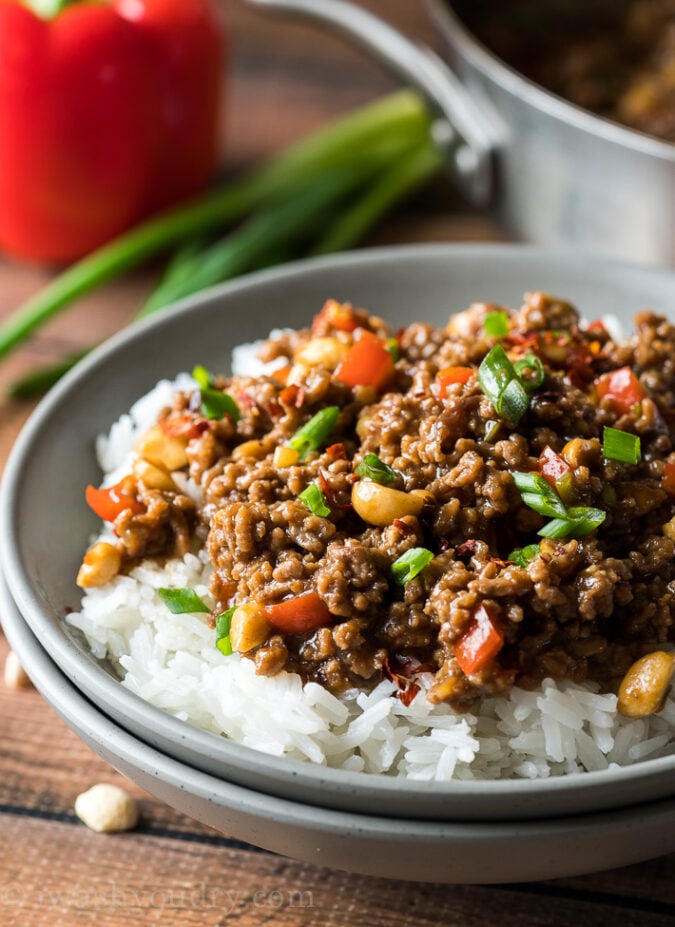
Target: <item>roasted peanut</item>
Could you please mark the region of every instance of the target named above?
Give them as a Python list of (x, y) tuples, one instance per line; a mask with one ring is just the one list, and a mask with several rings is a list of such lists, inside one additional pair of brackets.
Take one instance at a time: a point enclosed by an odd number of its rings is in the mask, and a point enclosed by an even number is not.
[(619, 688), (618, 695), (618, 709), (624, 716), (636, 718), (646, 717), (660, 710), (666, 697), (675, 665), (674, 655), (663, 651), (655, 651), (644, 656), (636, 661), (627, 672)]
[(188, 459), (186, 449), (188, 440), (184, 437), (167, 435), (160, 426), (156, 424), (138, 442), (136, 448), (138, 455), (153, 464), (169, 472), (180, 469), (188, 464)]
[(266, 457), (267, 449), (263, 442), (258, 440), (252, 439), (241, 444), (234, 448), (231, 456), (233, 460), (240, 460), (246, 457), (251, 457), (258, 460)]
[(137, 458), (132, 465), (133, 472), (139, 484), (148, 489), (170, 491), (176, 491), (177, 487), (172, 479), (166, 471), (143, 458)]
[(76, 799), (74, 809), (76, 814), (85, 825), (96, 832), (116, 832), (132, 830), (136, 825), (139, 817), (138, 807), (134, 798), (124, 790), (112, 784), (101, 783), (78, 795)]
[(4, 667), (4, 681), (7, 688), (16, 690), (18, 689), (29, 688), (32, 684), (29, 678), (15, 653), (9, 650)]
[(379, 526), (385, 526), (400, 518), (419, 515), (425, 503), (424, 494), (408, 493), (390, 488), (369, 480), (362, 480), (355, 484), (352, 490), (351, 501), (355, 511), (363, 520), (372, 525)]
[(581, 466), (586, 466), (599, 456), (600, 450), (600, 444), (598, 439), (590, 439), (574, 438), (566, 443), (562, 451), (562, 456), (567, 463), (574, 469)]
[(346, 354), (347, 346), (336, 337), (314, 337), (297, 349), (294, 355), (294, 362), (311, 367), (320, 365), (329, 370), (334, 370)]
[(675, 542), (675, 516), (669, 520), (669, 521), (662, 525), (662, 532), (665, 537), (674, 542)]
[(282, 468), (296, 465), (299, 460), (299, 454), (295, 449), (285, 446), (278, 446), (275, 450), (273, 458), (273, 465), (278, 468)]
[(250, 602), (237, 607), (232, 616), (230, 635), (231, 644), (234, 651), (245, 653), (264, 643), (270, 635), (270, 627), (262, 607), (256, 603)]
[(82, 588), (90, 588), (104, 585), (114, 577), (119, 572), (121, 565), (121, 554), (118, 548), (107, 542), (99, 541), (94, 544), (86, 553), (77, 575), (76, 584)]

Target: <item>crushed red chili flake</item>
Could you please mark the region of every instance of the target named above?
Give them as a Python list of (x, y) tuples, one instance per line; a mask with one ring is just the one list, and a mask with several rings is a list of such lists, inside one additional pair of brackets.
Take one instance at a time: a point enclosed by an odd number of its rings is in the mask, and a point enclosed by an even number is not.
[(301, 408), (304, 402), (305, 394), (305, 389), (295, 384), (291, 384), (283, 389), (279, 395), (280, 402), (289, 407)]
[(164, 434), (170, 437), (183, 437), (190, 440), (198, 437), (210, 428), (207, 420), (203, 418), (194, 419), (190, 414), (184, 414), (177, 418), (172, 418), (166, 419), (159, 423)]
[(408, 535), (413, 532), (413, 528), (409, 525), (400, 519), (395, 518), (392, 523), (402, 534)]
[(330, 446), (326, 449), (326, 453), (334, 460), (345, 459), (345, 460), (349, 459), (346, 451), (342, 443), (337, 443)]
[(455, 557), (465, 562), (471, 558), (475, 554), (477, 543), (476, 539), (470, 539), (456, 547), (455, 553)]

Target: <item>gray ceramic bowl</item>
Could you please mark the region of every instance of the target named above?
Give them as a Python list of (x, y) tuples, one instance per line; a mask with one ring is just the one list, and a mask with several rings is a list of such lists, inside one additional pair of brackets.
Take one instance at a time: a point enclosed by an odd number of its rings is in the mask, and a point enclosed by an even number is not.
[(474, 783), (417, 783), (278, 760), (193, 728), (138, 699), (89, 654), (82, 640), (64, 625), (63, 615), (80, 600), (74, 580), (87, 538), (97, 523), (84, 502), (83, 487), (100, 478), (93, 454), (93, 439), (159, 379), (200, 364), (225, 371), (233, 344), (264, 336), (275, 324), (304, 325), (328, 295), (365, 306), (400, 325), (417, 318), (443, 324), (451, 313), (478, 299), (518, 304), (525, 290), (541, 288), (571, 299), (590, 317), (612, 311), (629, 323), (632, 313), (647, 306), (666, 313), (675, 307), (675, 273), (627, 266), (589, 256), (512, 246), (426, 246), (376, 250), (305, 263), (251, 276), (184, 303), (172, 312), (111, 340), (69, 375), (39, 407), (18, 441), (8, 465), (2, 486), (0, 539), (2, 562), (13, 598), (42, 645), (75, 685), (127, 730), (146, 743), (183, 762), (233, 782), (282, 797), (345, 810), (407, 817), (437, 820), (532, 818), (618, 807), (675, 794), (675, 757), (648, 761), (634, 767), (551, 780)]
[(675, 850), (675, 798), (608, 812), (534, 821), (482, 822), (438, 822), (342, 812), (279, 798), (229, 783), (170, 758), (127, 732), (90, 703), (55, 665), (21, 616), (2, 583), (0, 587), (0, 606), (7, 638), (38, 689), (71, 728), (108, 763), (166, 803), (226, 835), (308, 862), (375, 876), (418, 881), (457, 883), (500, 883), (566, 877), (633, 863)]

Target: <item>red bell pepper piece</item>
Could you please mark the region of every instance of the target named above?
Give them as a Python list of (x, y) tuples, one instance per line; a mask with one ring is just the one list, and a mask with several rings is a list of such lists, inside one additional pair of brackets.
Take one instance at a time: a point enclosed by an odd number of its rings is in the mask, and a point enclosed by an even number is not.
[(643, 388), (630, 367), (626, 366), (610, 372), (598, 378), (595, 384), (597, 393), (600, 398), (608, 397), (612, 400), (619, 411), (623, 414), (629, 413), (635, 405), (639, 403), (645, 396)]
[(130, 489), (127, 477), (118, 483), (108, 487), (98, 489), (91, 485), (87, 486), (85, 494), (86, 501), (90, 507), (102, 520), (112, 522), (125, 510), (131, 510), (135, 515), (145, 511), (145, 506)]
[(294, 634), (303, 633), (330, 624), (334, 620), (326, 605), (316, 592), (312, 591), (283, 601), (277, 604), (265, 607), (264, 611), (269, 624), (277, 630), (287, 634)]
[(469, 380), (476, 372), (473, 368), (465, 367), (450, 367), (442, 370), (437, 374), (436, 379), (438, 386), (438, 398), (442, 400), (447, 397), (447, 391), (449, 386), (457, 383), (466, 384)]
[(320, 312), (314, 318), (312, 325), (312, 333), (314, 334), (323, 329), (326, 324), (341, 331), (349, 333), (355, 331), (361, 323), (356, 317), (354, 312), (350, 304), (343, 304), (333, 299), (329, 299), (325, 303)]
[(215, 163), (223, 42), (212, 0), (113, 0), (109, 3), (71, 2), (50, 20), (40, 18), (18, 0), (0, 0), (0, 246), (18, 257), (49, 261), (70, 261), (95, 248), (160, 207), (197, 193), (208, 182)]
[(675, 497), (675, 464), (670, 463), (666, 463), (662, 480), (662, 489), (672, 497)]
[(372, 333), (363, 330), (360, 338), (353, 344), (335, 371), (334, 378), (353, 388), (357, 386), (368, 386), (378, 390), (382, 389), (391, 378), (394, 371), (394, 361), (383, 340)]
[(477, 672), (488, 664), (502, 649), (504, 642), (503, 634), (496, 624), (493, 618), (484, 604), (480, 604), (474, 611), (467, 627), (463, 634), (453, 646), (454, 654), (463, 673), (468, 676)]

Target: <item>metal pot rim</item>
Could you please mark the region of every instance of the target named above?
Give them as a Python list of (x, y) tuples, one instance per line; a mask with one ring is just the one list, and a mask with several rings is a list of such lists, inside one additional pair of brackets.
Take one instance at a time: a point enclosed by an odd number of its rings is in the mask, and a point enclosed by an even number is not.
[(426, 0), (434, 20), (444, 35), (451, 38), (453, 44), (475, 68), (497, 82), (508, 91), (536, 108), (561, 121), (583, 131), (625, 148), (639, 151), (665, 161), (675, 162), (675, 144), (632, 129), (593, 113), (545, 89), (510, 66), (492, 52), (467, 28), (451, 6), (452, 0)]

